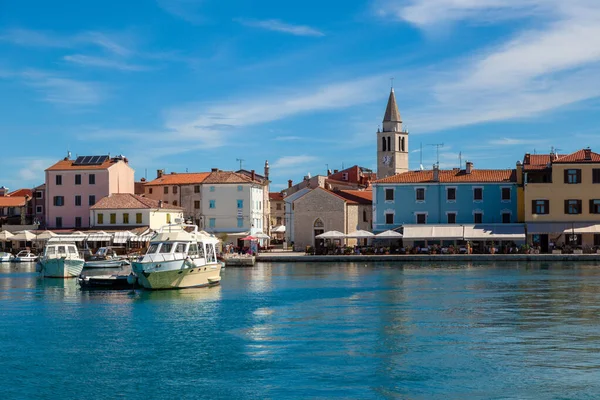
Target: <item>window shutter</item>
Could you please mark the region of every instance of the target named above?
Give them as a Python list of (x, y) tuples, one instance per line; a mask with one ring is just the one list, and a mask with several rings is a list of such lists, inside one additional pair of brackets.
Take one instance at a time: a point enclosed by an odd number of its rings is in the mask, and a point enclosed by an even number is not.
[(545, 212), (546, 214), (550, 214), (549, 205), (549, 200), (546, 200), (545, 203)]
[(564, 172), (564, 183), (568, 183), (568, 170), (565, 169)]
[(594, 204), (593, 199), (590, 199), (589, 202), (589, 212), (590, 214), (594, 214)]
[(532, 200), (532, 214), (536, 214), (536, 200)]
[(578, 210), (578, 214), (582, 214), (582, 200), (577, 200)]
[(567, 214), (568, 214), (568, 200), (564, 200), (564, 213)]
[(576, 175), (577, 183), (581, 183), (582, 179), (581, 181), (581, 169), (577, 169), (576, 172), (577, 172)]

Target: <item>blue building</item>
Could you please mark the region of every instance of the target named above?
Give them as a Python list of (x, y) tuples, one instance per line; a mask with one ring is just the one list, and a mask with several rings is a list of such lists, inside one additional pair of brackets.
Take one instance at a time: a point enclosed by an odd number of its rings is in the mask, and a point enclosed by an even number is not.
[[(464, 231), (471, 232), (478, 227), (491, 226), (517, 223), (517, 188), (516, 171), (511, 169), (501, 170), (476, 170), (471, 162), (467, 162), (465, 169), (440, 170), (435, 167), (431, 170), (410, 171), (378, 180), (373, 185), (373, 225), (375, 233), (404, 226), (405, 239), (432, 240), (481, 240), (498, 238), (504, 240), (523, 236), (521, 225), (514, 231), (507, 230), (508, 226), (498, 229), (481, 229), (480, 237), (471, 237)], [(418, 225), (443, 225), (435, 231), (420, 229), (418, 235), (413, 228)], [(494, 231), (502, 230), (506, 234), (494, 236)], [(408, 226), (412, 232), (406, 232)]]

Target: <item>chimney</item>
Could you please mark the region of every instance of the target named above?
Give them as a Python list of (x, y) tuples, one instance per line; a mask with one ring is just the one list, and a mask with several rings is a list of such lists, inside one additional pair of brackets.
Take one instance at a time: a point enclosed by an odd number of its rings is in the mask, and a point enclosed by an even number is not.
[(159, 169), (158, 171), (157, 169), (157, 179), (162, 177), (164, 173), (164, 170), (163, 169)]
[(518, 185), (522, 185), (523, 183), (523, 166), (520, 161), (517, 161), (516, 164), (516, 181)]
[(163, 206), (163, 202), (164, 201), (160, 200), (158, 202), (158, 208), (162, 208)]
[(332, 174), (332, 170), (330, 169), (328, 169), (327, 172), (327, 176), (331, 175)]
[(334, 169), (333, 173), (336, 174), (340, 171), (338, 169)]
[(435, 182), (439, 182), (439, 169), (436, 163), (435, 165), (434, 163), (433, 168), (433, 181)]
[(589, 161), (591, 161), (591, 150), (588, 146), (585, 150), (584, 148), (584, 160)]
[(0, 197), (4, 197), (8, 193), (9, 189), (3, 186), (1, 187), (0, 188)]
[(177, 173), (175, 172), (171, 172), (171, 175), (175, 175)]
[(142, 177), (140, 181), (142, 182), (146, 182), (146, 178), (144, 178)]
[(288, 188), (291, 188), (292, 186), (292, 180), (288, 180)]
[(255, 181), (256, 179), (256, 175), (255, 170), (251, 170), (251, 177), (252, 181)]
[(264, 171), (264, 175), (266, 180), (270, 179), (269, 178), (269, 169), (270, 171), (268, 160), (265, 161)]
[(466, 164), (466, 174), (471, 174), (471, 173), (473, 169), (473, 163), (469, 161), (467, 161)]
[(529, 165), (530, 163), (530, 155), (531, 157), (530, 153), (526, 153), (524, 157), (523, 164), (525, 165)]
[(211, 172), (218, 172), (218, 168), (211, 168)]

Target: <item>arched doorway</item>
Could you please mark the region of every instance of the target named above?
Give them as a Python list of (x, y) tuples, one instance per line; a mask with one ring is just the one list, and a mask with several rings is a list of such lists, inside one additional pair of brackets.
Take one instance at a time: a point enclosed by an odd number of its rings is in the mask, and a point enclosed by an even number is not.
[(315, 248), (315, 250), (323, 248), (325, 244), (325, 240), (323, 239), (316, 239), (316, 235), (317, 236), (323, 233), (324, 233), (324, 222), (319, 218), (317, 218), (314, 223), (313, 226), (313, 241)]

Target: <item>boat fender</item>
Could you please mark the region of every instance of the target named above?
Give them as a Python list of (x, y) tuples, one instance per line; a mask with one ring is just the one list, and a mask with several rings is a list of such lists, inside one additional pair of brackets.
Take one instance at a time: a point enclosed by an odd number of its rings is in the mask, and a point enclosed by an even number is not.
[(136, 283), (137, 279), (137, 275), (136, 277), (133, 273), (131, 273), (127, 276), (127, 280), (128, 284), (132, 285)]

